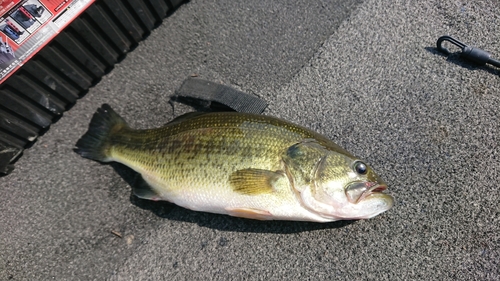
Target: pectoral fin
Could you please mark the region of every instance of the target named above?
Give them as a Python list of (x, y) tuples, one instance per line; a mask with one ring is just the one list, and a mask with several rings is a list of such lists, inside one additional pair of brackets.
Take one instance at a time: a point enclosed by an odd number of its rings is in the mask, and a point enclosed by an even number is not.
[(230, 175), (229, 181), (234, 191), (241, 194), (250, 195), (255, 195), (265, 193), (270, 193), (274, 191), (273, 186), (277, 179), (285, 175), (281, 172), (275, 172), (266, 170), (250, 168), (236, 171)]
[(250, 208), (229, 208), (229, 207), (225, 209), (227, 210), (229, 215), (237, 217), (260, 220), (272, 220), (272, 215), (271, 213), (267, 211)]

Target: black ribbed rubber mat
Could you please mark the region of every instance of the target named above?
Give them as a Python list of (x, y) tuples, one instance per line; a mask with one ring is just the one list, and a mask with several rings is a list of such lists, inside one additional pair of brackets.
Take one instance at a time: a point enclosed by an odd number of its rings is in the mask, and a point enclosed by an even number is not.
[(8, 174), (13, 168), (12, 162), (42, 133), (68, 109), (91, 86), (98, 82), (103, 75), (111, 70), (114, 65), (168, 15), (184, 1), (178, 0), (99, 0), (94, 3), (53, 40), (0, 86), (0, 174)]

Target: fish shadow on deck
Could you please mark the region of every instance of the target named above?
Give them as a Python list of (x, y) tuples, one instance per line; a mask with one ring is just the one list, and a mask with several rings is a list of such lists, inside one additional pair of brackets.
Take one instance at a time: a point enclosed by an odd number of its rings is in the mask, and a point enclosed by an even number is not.
[[(262, 221), (233, 217), (226, 215), (192, 211), (164, 201), (155, 201), (140, 199), (131, 193), (130, 202), (140, 208), (151, 212), (161, 218), (198, 224), (200, 226), (224, 231), (260, 233), (266, 233), (287, 234), (304, 232), (325, 229), (330, 229), (341, 228), (356, 222), (352, 220), (348, 221), (340, 221), (328, 223), (302, 222), (292, 221)], [(117, 173), (132, 187), (143, 184), (143, 179), (139, 174), (126, 166), (118, 163), (112, 163), (110, 164)]]

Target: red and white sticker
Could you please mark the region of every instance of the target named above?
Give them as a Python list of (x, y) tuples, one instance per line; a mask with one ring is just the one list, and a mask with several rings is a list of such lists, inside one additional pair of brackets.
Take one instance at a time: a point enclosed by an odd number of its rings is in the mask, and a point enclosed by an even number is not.
[(96, 0), (0, 0), (0, 85), (20, 67), (49, 42), (70, 23)]

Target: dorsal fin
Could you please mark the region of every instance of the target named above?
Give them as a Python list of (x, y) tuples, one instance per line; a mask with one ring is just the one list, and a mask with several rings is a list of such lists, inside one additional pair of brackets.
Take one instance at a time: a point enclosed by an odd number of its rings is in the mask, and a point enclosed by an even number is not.
[(179, 116), (168, 122), (166, 125), (170, 125), (180, 123), (184, 121), (197, 117), (208, 113), (206, 112), (190, 112)]

